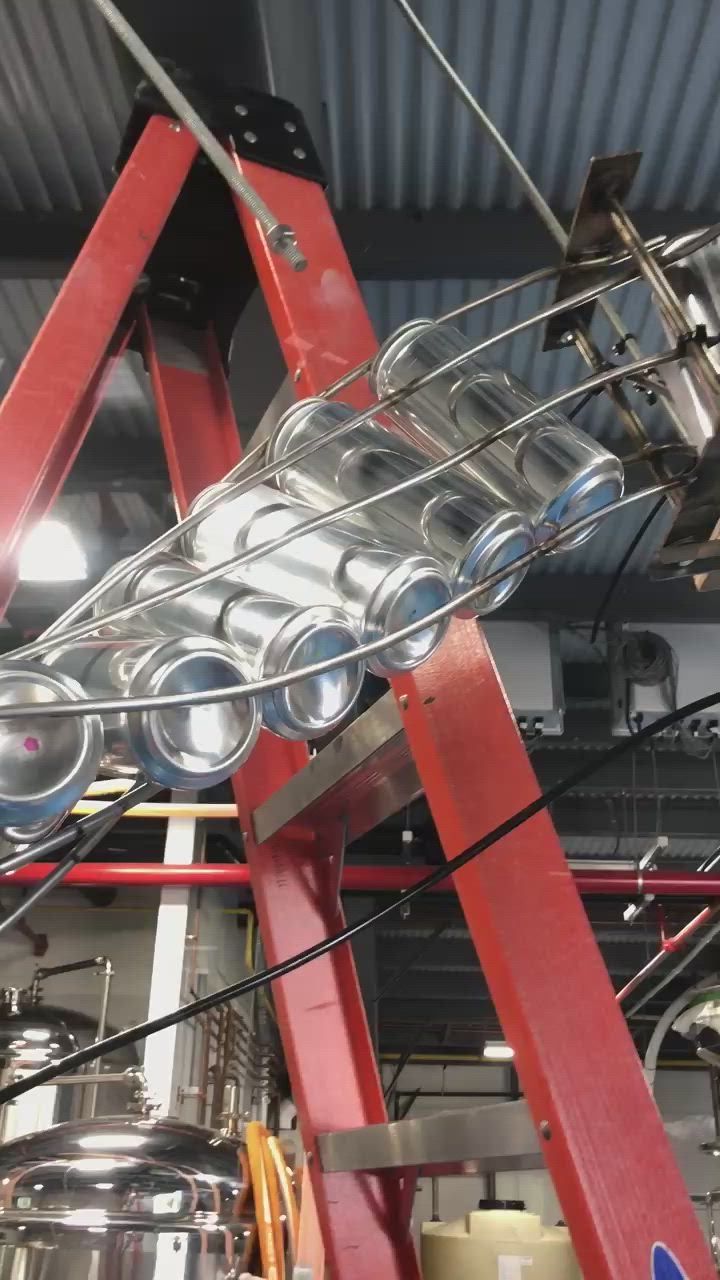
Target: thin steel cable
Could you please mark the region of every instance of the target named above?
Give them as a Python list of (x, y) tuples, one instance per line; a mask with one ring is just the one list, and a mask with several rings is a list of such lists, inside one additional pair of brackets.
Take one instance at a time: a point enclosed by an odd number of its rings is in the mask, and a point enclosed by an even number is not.
[(267, 450), (269, 441), (267, 438), (262, 440), (245, 454), (239, 462), (225, 475), (224, 480), (226, 482), (234, 481), (237, 477), (243, 476), (247, 473), (252, 471), (256, 463), (259, 463), (264, 456)]
[[(151, 562), (155, 555), (172, 547), (177, 540), (196, 526), (227, 500), (246, 492), (260, 483), (273, 478), (291, 465), (304, 459), (331, 442), (365, 422), (379, 412), (399, 404), (410, 395), (430, 384), (438, 377), (492, 346), (552, 316), (595, 299), (603, 290), (619, 287), (636, 277), (637, 273), (631, 271), (608, 282), (604, 282), (542, 309), (530, 317), (476, 344), (463, 353), (456, 355), (317, 438), (292, 450), (277, 462), (265, 465), (249, 479), (235, 484), (229, 492), (215, 494), (200, 511), (192, 513), (109, 573), (62, 614), (34, 644), (14, 650), (13, 657), (29, 656), (31, 649), (36, 655), (45, 651), (40, 642), (47, 636), (66, 632), (71, 622), (89, 609), (110, 586), (114, 585), (127, 574)], [(675, 256), (679, 257), (708, 242), (713, 237), (711, 233), (720, 234), (720, 224), (713, 228), (703, 229), (690, 245), (678, 250)], [(243, 469), (249, 455), (230, 474), (235, 478)], [(675, 261), (670, 254), (666, 261)]]
[(284, 256), (295, 271), (303, 270), (307, 265), (307, 260), (299, 249), (292, 228), (279, 220), (239, 170), (236, 164), (184, 95), (111, 0), (92, 0), (114, 33), (158, 90), (182, 123), (194, 137), (201, 149), (234, 193), (258, 221), (269, 245), (274, 252)]
[(664, 486), (658, 486), (629, 495), (574, 522), (548, 540), (481, 580), (465, 592), (422, 618), (376, 641), (361, 645), (346, 653), (275, 676), (234, 686), (193, 692), (142, 697), (126, 697), (87, 699), (64, 703), (30, 704), (13, 704), (12, 708), (0, 707), (0, 720), (19, 717), (31, 719), (40, 715), (53, 718), (94, 713), (105, 714), (206, 705), (264, 694), (325, 673), (354, 660), (371, 656), (428, 628), (450, 616), (460, 607), (487, 589), (541, 556), (550, 554), (570, 538), (621, 508), (682, 485), (683, 481), (673, 481)]
[(434, 888), (519, 827), (607, 765), (684, 718), (700, 712), (720, 700), (720, 691), (715, 691), (658, 719), (642, 729), (632, 738), (623, 739), (551, 787), (459, 854), (450, 859), (402, 894), (369, 915), (287, 959), (258, 973), (202, 997), (156, 1018), (115, 1034), (66, 1056), (60, 1062), (48, 1065), (0, 1090), (0, 1106), (36, 1087), (127, 1046), (285, 977), (370, 929), (396, 910)]
[(449, 80), (457, 93), (476, 118), (524, 189), (530, 202), (547, 228), (561, 247), (565, 249), (568, 239), (565, 229), (556, 217), (526, 170), (506, 140), (483, 109), (478, 101), (438, 46), (407, 0), (395, 0), (396, 4), (431, 56)]
[(599, 605), (591, 629), (590, 642), (594, 643), (616, 590), (619, 585), (625, 570), (634, 552), (641, 542), (648, 529), (665, 505), (665, 498), (661, 497), (652, 507), (633, 536), (621, 558)]
[[(437, 476), (443, 475), (484, 450), (511, 431), (529, 424), (541, 414), (556, 407), (586, 390), (631, 376), (638, 370), (661, 365), (678, 359), (676, 351), (672, 349), (630, 364), (593, 374), (577, 386), (557, 393), (540, 402), (527, 412), (485, 437), (467, 446), (439, 462), (424, 468), (394, 485), (314, 517), (284, 534), (198, 574), (192, 581), (157, 593), (141, 601), (124, 605), (63, 631), (57, 638), (61, 644), (93, 635), (99, 628), (126, 623), (134, 616), (164, 602), (181, 597), (201, 586), (233, 572), (287, 545), (308, 533), (318, 530)], [(14, 659), (36, 657), (50, 648), (47, 633), (37, 640), (16, 650), (10, 656)], [(92, 591), (98, 599), (117, 578), (125, 578), (134, 566), (121, 562), (120, 566)], [(325, 440), (348, 429), (352, 420), (356, 423), (373, 415), (369, 410), (326, 434)], [(192, 514), (196, 524), (218, 504), (217, 500)], [(646, 493), (667, 493), (674, 485), (662, 485)], [(216, 494), (216, 499), (231, 500), (233, 492)], [(377, 652), (392, 642), (383, 638)], [(287, 463), (299, 449), (285, 456), (282, 462)], [(478, 592), (474, 587), (467, 598), (472, 599)], [(246, 492), (246, 487), (240, 486), (237, 492)], [(462, 597), (455, 597), (455, 608)], [(274, 463), (271, 468), (279, 468), (281, 463)]]
[[(569, 236), (518, 157), (436, 43), (407, 0), (393, 0), (460, 97), (479, 122), (495, 147), (521, 184), (530, 202), (546, 227), (564, 253), (569, 243)], [(600, 305), (606, 317), (635, 359), (641, 358), (640, 346), (627, 333), (627, 326), (608, 299), (600, 298)], [(679, 426), (673, 404), (662, 401), (675, 428)]]

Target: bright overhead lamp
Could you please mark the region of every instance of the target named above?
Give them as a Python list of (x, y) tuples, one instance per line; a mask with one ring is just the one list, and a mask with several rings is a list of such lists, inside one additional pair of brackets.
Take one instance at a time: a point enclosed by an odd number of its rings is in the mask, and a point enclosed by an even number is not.
[(483, 1054), (483, 1058), (490, 1061), (508, 1061), (514, 1058), (514, 1049), (504, 1041), (486, 1041), (484, 1047)]
[(60, 520), (46, 519), (35, 526), (22, 542), (19, 559), (19, 580), (29, 582), (64, 582), (84, 580), (88, 575), (87, 559), (84, 552), (71, 528)]

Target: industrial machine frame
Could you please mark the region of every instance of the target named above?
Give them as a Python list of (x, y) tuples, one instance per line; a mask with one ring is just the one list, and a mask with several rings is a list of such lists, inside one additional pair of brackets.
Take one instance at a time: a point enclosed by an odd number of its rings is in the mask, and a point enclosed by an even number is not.
[[(679, 1261), (678, 1275), (711, 1280), (713, 1266), (552, 822), (542, 812), (457, 873), (454, 883), (506, 1036), (514, 1047), (518, 1073), (586, 1280), (634, 1280), (652, 1276), (658, 1241)], [(50, 507), (78, 451), (111, 369), (127, 341), (136, 316), (126, 306), (198, 153), (195, 138), (174, 120), (151, 115), (0, 409), (0, 537), (3, 547), (0, 606), (11, 596), (21, 533)], [(323, 1172), (321, 1135), (383, 1123), (388, 1118), (351, 951), (347, 944), (275, 984), (276, 1007), (330, 1271), (340, 1280), (405, 1280), (419, 1274), (408, 1221), (413, 1172)], [(456, 620), (437, 654), (414, 674), (397, 678), (392, 685), (412, 757), (448, 859), (537, 796), (537, 783), (479, 626)], [(236, 156), (238, 166), (271, 208), (288, 212), (310, 265), (301, 275), (273, 253), (251, 215), (237, 202), (238, 218), (297, 394), (310, 397), (373, 353), (377, 343), (320, 183)], [(257, 750), (233, 781), (266, 955), (272, 965), (337, 931), (344, 922), (338, 894), (343, 824), (300, 817), (257, 844), (253, 813), (308, 764), (307, 747), (262, 734)], [(177, 504), (183, 512), (196, 493), (238, 463), (241, 448), (214, 330), (176, 326), (171, 345), (146, 311), (138, 321)], [(387, 782), (380, 764), (360, 779), (368, 801)], [(346, 396), (359, 408), (371, 403), (367, 385), (357, 381)]]

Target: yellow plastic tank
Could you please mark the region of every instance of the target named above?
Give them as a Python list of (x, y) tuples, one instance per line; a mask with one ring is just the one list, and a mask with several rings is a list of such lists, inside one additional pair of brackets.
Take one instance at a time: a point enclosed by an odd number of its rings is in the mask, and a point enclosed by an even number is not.
[(421, 1248), (423, 1280), (513, 1280), (583, 1280), (566, 1227), (545, 1227), (539, 1216), (519, 1209), (481, 1208), (454, 1222), (425, 1222), (422, 1227)]

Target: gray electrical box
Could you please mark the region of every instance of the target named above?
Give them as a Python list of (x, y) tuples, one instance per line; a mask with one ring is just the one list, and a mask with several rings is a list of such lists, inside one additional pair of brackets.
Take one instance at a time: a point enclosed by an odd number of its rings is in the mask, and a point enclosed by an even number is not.
[(519, 727), (528, 737), (535, 734), (558, 735), (563, 733), (564, 701), (560, 655), (557, 635), (548, 624), (540, 622), (488, 621), (481, 625)]
[[(700, 624), (654, 623), (645, 626), (634, 624), (624, 627), (622, 633), (611, 646), (612, 732), (614, 736), (626, 736), (679, 706), (699, 698), (720, 686), (720, 624)], [(657, 684), (647, 685), (629, 681), (620, 661), (622, 637), (632, 631), (637, 632), (648, 631), (662, 637), (673, 650), (672, 677)], [(720, 703), (692, 718), (691, 728), (704, 736), (720, 725)], [(669, 733), (676, 733), (678, 729), (672, 728)]]

